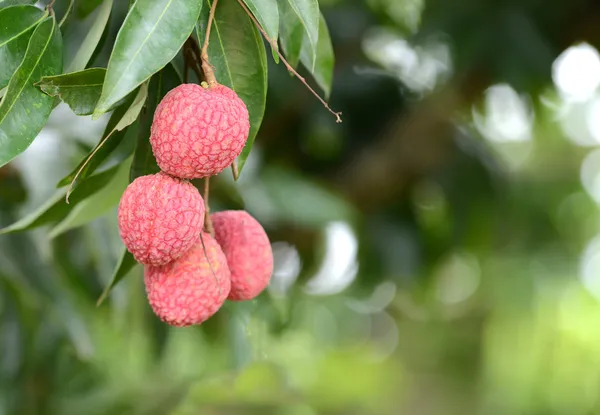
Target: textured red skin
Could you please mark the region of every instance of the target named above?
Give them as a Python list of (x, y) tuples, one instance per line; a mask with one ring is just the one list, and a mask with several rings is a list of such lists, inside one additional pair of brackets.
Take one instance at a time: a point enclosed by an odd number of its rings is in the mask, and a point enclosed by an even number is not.
[(149, 265), (163, 265), (180, 257), (195, 244), (203, 226), (205, 213), (204, 201), (196, 188), (188, 182), (162, 173), (138, 177), (127, 188), (121, 198), (118, 213), (118, 222), (120, 234), (124, 244), (138, 262)]
[(216, 239), (225, 253), (231, 274), (231, 291), (228, 298), (234, 301), (250, 300), (256, 297), (268, 286), (273, 270), (273, 255), (271, 246), (267, 235), (263, 228), (258, 221), (245, 211), (239, 210), (234, 210), (213, 213), (211, 217)]
[(161, 170), (176, 177), (185, 178), (200, 178), (217, 174), (229, 166), (241, 152), (247, 140), (250, 128), (248, 111), (244, 103), (234, 91), (222, 85), (218, 85), (210, 88), (204, 88), (196, 84), (182, 84), (168, 92), (159, 104), (155, 112), (151, 132), (150, 140), (154, 155)]
[[(215, 240), (208, 233), (202, 233), (202, 239), (197, 239), (197, 244), (182, 257), (175, 261), (161, 267), (145, 266), (144, 281), (149, 302), (154, 312), (161, 320), (170, 325), (180, 327), (200, 324), (215, 314), (225, 301), (230, 291), (230, 272), (228, 268), (225, 255)], [(203, 247), (202, 240), (206, 251), (206, 255)]]

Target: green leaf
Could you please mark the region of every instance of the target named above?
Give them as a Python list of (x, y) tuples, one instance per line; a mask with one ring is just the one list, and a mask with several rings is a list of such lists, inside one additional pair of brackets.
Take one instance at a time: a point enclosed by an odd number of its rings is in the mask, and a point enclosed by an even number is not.
[[(264, 115), (267, 87), (267, 68), (265, 47), (258, 31), (243, 9), (234, 1), (225, 1), (218, 4), (211, 32), (208, 52), (210, 64), (215, 67), (215, 74), (218, 82), (233, 89), (245, 103), (248, 108), (251, 126), (248, 140), (238, 160), (238, 167), (241, 171), (250, 152)], [(203, 40), (207, 22), (209, 10), (205, 6), (198, 25), (198, 38)], [(207, 5), (211, 5), (213, 1), (207, 0)]]
[(106, 185), (116, 173), (118, 166), (114, 167), (92, 176), (83, 181), (72, 194), (68, 204), (65, 198), (66, 194), (66, 190), (60, 190), (38, 209), (11, 225), (0, 230), (0, 235), (36, 228), (51, 223), (64, 219), (73, 208), (79, 203)]
[(326, 98), (330, 96), (334, 64), (334, 53), (326, 22), (323, 16), (320, 18), (319, 37), (317, 47), (317, 53), (313, 60), (311, 52), (311, 47), (306, 36), (304, 37), (301, 50), (301, 61), (306, 68), (312, 73), (317, 84), (323, 89)]
[(135, 260), (132, 254), (126, 249), (124, 249), (119, 261), (114, 271), (110, 281), (103, 291), (96, 304), (99, 307), (107, 297), (110, 292), (116, 285), (120, 281), (138, 264)]
[(57, 96), (70, 107), (73, 112), (78, 115), (91, 115), (100, 96), (101, 91), (106, 71), (104, 68), (91, 68), (78, 72), (74, 72), (56, 76), (44, 77), (36, 84), (45, 93), (53, 97)]
[(112, 106), (172, 60), (194, 28), (202, 7), (202, 1), (196, 0), (137, 0), (129, 11), (125, 20), (117, 36), (113, 50), (109, 61), (107, 73), (101, 97), (94, 113), (94, 119), (108, 111)]
[(125, 128), (132, 124), (137, 118), (141, 111), (147, 98), (148, 84), (144, 83), (139, 89), (136, 95), (132, 95), (127, 101), (125, 105), (119, 107), (113, 112), (102, 137), (99, 143), (85, 159), (81, 161), (77, 167), (68, 175), (59, 182), (58, 187), (63, 186), (73, 182), (72, 189), (80, 182), (96, 170), (101, 164), (116, 148), (125, 136), (126, 132)]
[(104, 0), (87, 0), (83, 1), (77, 1), (76, 13), (79, 19), (83, 19), (93, 12), (102, 2)]
[(67, 68), (67, 72), (76, 72), (85, 69), (101, 39), (110, 15), (113, 3), (113, 0), (104, 0), (101, 6), (97, 12), (96, 16), (86, 36), (73, 59)]
[(304, 36), (307, 37), (312, 60), (316, 59), (320, 14), (317, 0), (279, 0), (280, 20), (280, 28), (283, 48), (290, 64), (295, 67), (297, 65), (301, 50)]
[(34, 6), (25, 5), (23, 6), (15, 6), (0, 10), (0, 89), (4, 88), (8, 83), (13, 74), (23, 60), (29, 39), (35, 27), (47, 14)]
[(129, 183), (129, 171), (131, 164), (131, 157), (119, 165), (116, 172), (107, 185), (97, 192), (74, 207), (67, 216), (50, 231), (49, 237), (54, 238), (63, 233), (69, 230), (83, 225), (91, 221), (100, 217), (110, 211), (114, 206), (118, 204), (120, 198)]
[(152, 77), (149, 84), (149, 90), (147, 104), (140, 117), (140, 127), (137, 142), (130, 173), (130, 180), (132, 181), (136, 178), (145, 175), (156, 173), (160, 171), (153, 154), (149, 139), (151, 127), (155, 110), (162, 98), (172, 89), (179, 85), (180, 81), (175, 69), (172, 65), (168, 65)]
[(59, 23), (59, 25), (62, 29), (63, 24), (66, 22), (70, 15), (74, 7), (75, 0), (69, 0), (69, 4), (66, 11), (65, 12)]
[(24, 59), (9, 82), (6, 93), (0, 105), (0, 166), (7, 163), (26, 149), (41, 130), (48, 118), (53, 107), (54, 99), (36, 88), (33, 84), (44, 76), (56, 75), (62, 71), (62, 40), (54, 18), (50, 17), (40, 23), (31, 36)]
[(279, 31), (279, 15), (277, 3), (277, 0), (243, 0), (266, 33), (272, 43), (271, 44), (273, 55), (275, 62), (279, 63), (279, 57), (277, 53), (278, 48), (277, 43)]
[(38, 1), (34, 0), (1, 0), (0, 3), (0, 9), (1, 9), (16, 5), (31, 5), (36, 3)]

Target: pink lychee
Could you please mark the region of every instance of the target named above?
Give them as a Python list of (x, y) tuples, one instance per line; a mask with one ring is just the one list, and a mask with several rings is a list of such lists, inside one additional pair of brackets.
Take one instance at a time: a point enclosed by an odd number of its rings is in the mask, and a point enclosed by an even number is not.
[(121, 237), (126, 247), (140, 263), (157, 266), (165, 264), (180, 257), (195, 244), (203, 226), (205, 213), (205, 207), (203, 199), (197, 189), (187, 181), (172, 177), (161, 172), (156, 174), (138, 177), (127, 188), (121, 198), (118, 211), (118, 224)]
[(163, 321), (170, 325), (179, 327), (200, 324), (216, 313), (225, 301), (230, 291), (230, 273), (224, 253), (213, 237), (203, 232), (194, 247), (179, 259), (161, 267), (145, 266), (144, 279), (149, 302), (156, 315)]
[(182, 84), (168, 92), (159, 104), (155, 112), (151, 132), (150, 140), (154, 155), (161, 170), (171, 175), (182, 178), (200, 178), (217, 174), (230, 165), (241, 152), (247, 140), (250, 127), (247, 107), (234, 91), (222, 84), (205, 88), (196, 84)]
[(213, 213), (211, 217), (216, 239), (225, 253), (231, 274), (231, 291), (228, 298), (235, 301), (248, 300), (252, 299), (259, 295), (268, 285), (273, 271), (273, 252), (267, 234), (258, 221), (245, 211), (239, 210)]

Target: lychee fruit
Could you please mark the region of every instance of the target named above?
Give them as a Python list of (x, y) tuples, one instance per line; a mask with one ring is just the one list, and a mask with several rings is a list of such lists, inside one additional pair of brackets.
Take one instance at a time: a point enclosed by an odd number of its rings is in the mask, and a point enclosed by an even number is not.
[(180, 327), (200, 324), (216, 313), (225, 301), (230, 291), (230, 273), (224, 253), (214, 238), (207, 233), (202, 233), (194, 247), (179, 259), (161, 267), (145, 266), (144, 281), (149, 302), (154, 312), (161, 320), (170, 325)]
[(158, 105), (152, 122), (150, 141), (154, 155), (161, 170), (176, 177), (192, 179), (216, 175), (228, 167), (241, 152), (248, 137), (250, 126), (247, 107), (232, 89), (219, 84), (205, 88), (196, 84), (182, 84), (168, 92)]
[(225, 253), (231, 274), (231, 291), (228, 298), (235, 301), (250, 300), (259, 295), (268, 286), (273, 270), (273, 252), (267, 234), (258, 221), (245, 211), (239, 210), (231, 210), (214, 213), (211, 217), (216, 239)]
[(179, 258), (195, 244), (202, 229), (204, 221), (205, 209), (204, 201), (199, 192), (191, 183), (162, 173), (138, 177), (130, 184), (122, 195), (118, 210), (118, 223), (120, 234), (124, 244), (138, 262), (149, 265), (159, 266)]

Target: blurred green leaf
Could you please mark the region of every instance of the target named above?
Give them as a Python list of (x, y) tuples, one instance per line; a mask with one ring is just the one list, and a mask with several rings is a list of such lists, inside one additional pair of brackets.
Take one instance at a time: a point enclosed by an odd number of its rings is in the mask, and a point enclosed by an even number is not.
[(129, 11), (125, 20), (119, 31), (109, 62), (103, 91), (94, 114), (95, 118), (110, 110), (112, 106), (172, 60), (194, 28), (202, 7), (202, 2), (197, 0), (137, 0)]
[(84, 1), (78, 1), (76, 9), (77, 15), (80, 19), (83, 19), (93, 12), (104, 0), (86, 0)]
[(271, 41), (270, 45), (272, 48), (272, 54), (275, 62), (279, 63), (279, 57), (277, 53), (278, 48), (277, 44), (279, 31), (279, 15), (277, 3), (277, 0), (243, 0), (266, 33)]
[(109, 18), (114, 0), (104, 0), (98, 11), (97, 15), (88, 32), (71, 63), (68, 66), (66, 72), (77, 72), (85, 69), (99, 43)]
[(108, 184), (88, 198), (85, 199), (71, 210), (67, 217), (55, 226), (49, 233), (49, 237), (53, 238), (69, 230), (83, 225), (105, 214), (117, 204), (126, 187), (129, 183), (129, 171), (131, 164), (131, 157), (120, 165)]
[(290, 64), (296, 65), (297, 64), (304, 36), (306, 35), (308, 42), (308, 54), (313, 62), (316, 59), (319, 29), (319, 22), (320, 14), (317, 0), (281, 0), (280, 5), (281, 22), (280, 27), (285, 54), (289, 56)]
[[(216, 9), (208, 51), (209, 59), (215, 70), (215, 75), (218, 82), (233, 89), (244, 102), (248, 109), (251, 127), (247, 142), (238, 160), (238, 167), (240, 174), (250, 152), (264, 115), (267, 87), (267, 68), (265, 47), (258, 31), (243, 9), (234, 1), (219, 3)], [(205, 7), (201, 15), (197, 28), (198, 39), (204, 39), (205, 32), (208, 19), (209, 7)], [(211, 6), (212, 2), (208, 0), (207, 5)]]
[(0, 230), (0, 235), (15, 232), (31, 229), (45, 225), (49, 223), (56, 222), (66, 217), (71, 210), (79, 203), (106, 185), (116, 173), (118, 166), (114, 167), (92, 176), (82, 181), (82, 182), (72, 194), (67, 204), (65, 199), (66, 191), (60, 190), (38, 209), (11, 225)]
[(60, 73), (62, 69), (62, 41), (54, 17), (49, 17), (36, 28), (30, 39), (24, 59), (9, 82), (6, 93), (0, 104), (0, 166), (5, 164), (24, 151), (31, 144), (46, 122), (53, 107), (53, 99), (39, 90), (33, 83), (45, 76), (50, 76)]
[(269, 195), (269, 199), (274, 206), (274, 210), (281, 221), (315, 227), (320, 227), (332, 221), (342, 220), (352, 222), (357, 218), (357, 213), (352, 205), (341, 197), (329, 190), (293, 171), (279, 168), (270, 167), (265, 170), (261, 177)]
[(300, 57), (301, 61), (304, 65), (313, 75), (318, 85), (323, 89), (326, 98), (330, 96), (334, 64), (334, 53), (326, 21), (322, 15), (320, 19), (319, 34), (316, 55), (311, 55), (311, 46), (306, 35), (303, 40)]
[(115, 149), (125, 136), (127, 127), (133, 123), (139, 115), (147, 98), (148, 84), (144, 83), (140, 88), (137, 93), (130, 96), (124, 105), (119, 107), (113, 112), (102, 137), (99, 143), (85, 159), (81, 161), (75, 169), (58, 183), (59, 187), (66, 185), (76, 180), (72, 187), (74, 189), (78, 182), (84, 179), (96, 170), (101, 164)]
[(16, 5), (30, 5), (34, 4), (38, 1), (36, 0), (0, 0), (0, 9), (1, 9)]
[(116, 267), (109, 283), (105, 288), (97, 301), (96, 305), (100, 306), (107, 297), (112, 289), (138, 264), (135, 260), (132, 254), (125, 248)]
[(7, 8), (0, 10), (0, 63), (0, 89), (4, 88), (8, 83), (13, 74), (23, 60), (29, 39), (35, 27), (47, 14), (35, 6), (24, 5)]
[(106, 71), (104, 68), (90, 68), (83, 71), (48, 77), (44, 77), (36, 84), (42, 91), (50, 96), (57, 96), (70, 107), (73, 112), (78, 115), (91, 115), (100, 96), (101, 91)]
[(143, 110), (140, 119), (140, 126), (130, 174), (131, 181), (140, 176), (156, 173), (160, 171), (153, 154), (149, 139), (154, 113), (158, 104), (167, 92), (176, 87), (180, 83), (177, 73), (172, 65), (168, 65), (152, 77), (149, 84), (149, 90), (147, 104)]

